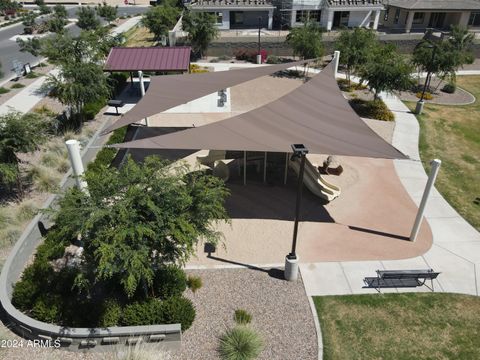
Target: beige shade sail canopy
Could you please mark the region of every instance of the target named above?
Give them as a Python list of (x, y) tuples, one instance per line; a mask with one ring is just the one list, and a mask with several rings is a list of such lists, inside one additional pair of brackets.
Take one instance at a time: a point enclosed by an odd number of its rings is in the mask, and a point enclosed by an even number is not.
[(378, 158), (403, 159), (407, 157), (376, 134), (353, 110), (338, 87), (334, 74), (334, 61), (307, 82), (291, 92), (268, 104), (237, 116), (199, 127), (159, 136), (113, 145), (119, 148), (184, 149), (195, 149), (276, 152), (291, 152), (291, 144), (304, 144), (310, 153)]
[(159, 113), (223, 89), (286, 69), (313, 61), (312, 59), (275, 65), (208, 73), (177, 75), (170, 75), (156, 76), (152, 77), (145, 96), (129, 111), (113, 124), (103, 131), (102, 136), (116, 129), (142, 120), (148, 117)]

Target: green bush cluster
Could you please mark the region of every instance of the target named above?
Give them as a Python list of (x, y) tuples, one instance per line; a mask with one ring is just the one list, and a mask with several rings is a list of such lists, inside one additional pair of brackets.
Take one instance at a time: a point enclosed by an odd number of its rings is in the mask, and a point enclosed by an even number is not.
[(446, 83), (441, 90), (442, 91), (449, 94), (455, 93), (456, 89), (456, 85), (453, 83)]
[(104, 98), (100, 98), (95, 101), (91, 102), (85, 104), (83, 108), (83, 115), (86, 121), (87, 120), (93, 120), (95, 117), (103, 107), (107, 104), (107, 100)]
[(11, 90), (4, 87), (0, 87), (0, 94), (4, 94), (9, 92)]
[[(96, 171), (101, 168), (110, 166), (116, 155), (118, 150), (114, 148), (108, 148), (104, 147), (98, 152), (94, 161), (90, 162), (87, 166), (87, 171)], [(123, 142), (127, 131), (127, 127), (123, 127), (115, 130), (112, 134), (106, 144), (108, 145)]]
[(180, 296), (186, 289), (187, 285), (187, 280), (185, 272), (179, 267), (175, 265), (168, 265), (160, 267), (156, 272), (154, 280), (154, 288), (158, 297), (165, 299), (176, 296)]
[(374, 100), (368, 101), (361, 99), (350, 99), (350, 103), (353, 108), (360, 117), (370, 118), (373, 119), (387, 121), (394, 121), (394, 115), (388, 108), (383, 101), (379, 100)]

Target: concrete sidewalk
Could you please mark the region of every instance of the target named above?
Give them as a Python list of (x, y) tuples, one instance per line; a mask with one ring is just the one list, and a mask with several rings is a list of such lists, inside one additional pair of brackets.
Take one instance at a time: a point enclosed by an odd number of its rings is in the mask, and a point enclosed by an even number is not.
[[(367, 276), (375, 276), (376, 269), (418, 269), (431, 268), (442, 273), (434, 283), (436, 291), (460, 293), (475, 295), (479, 295), (480, 279), (480, 233), (464, 220), (447, 202), (435, 188), (431, 194), (425, 213), (425, 217), (431, 228), (433, 235), (433, 245), (424, 255), (410, 259), (389, 261), (334, 262), (306, 263), (299, 265), (308, 296), (328, 295), (359, 294), (377, 292), (372, 289), (364, 289), (363, 278)], [(393, 145), (409, 156), (412, 160), (395, 160), (395, 169), (403, 185), (414, 202), (419, 205), (427, 179), (427, 176), (421, 163), (418, 149), (419, 127), (417, 119), (402, 102), (395, 96), (382, 94), (383, 100), (395, 115), (396, 123), (393, 139)], [(428, 291), (425, 287), (412, 289), (386, 289), (385, 292)], [(460, 75), (478, 75), (480, 71), (461, 71)]]

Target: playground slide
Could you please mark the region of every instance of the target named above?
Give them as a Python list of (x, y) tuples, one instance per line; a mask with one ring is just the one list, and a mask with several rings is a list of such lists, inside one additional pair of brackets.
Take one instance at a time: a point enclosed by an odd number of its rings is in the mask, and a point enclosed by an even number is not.
[[(325, 180), (322, 177), (318, 170), (308, 159), (306, 159), (304, 177), (303, 181), (307, 188), (315, 195), (319, 197), (328, 201), (332, 201), (333, 200), (340, 195), (341, 191), (339, 187), (329, 183)], [(289, 165), (298, 175), (300, 168), (300, 164), (301, 160), (298, 158), (289, 161)]]

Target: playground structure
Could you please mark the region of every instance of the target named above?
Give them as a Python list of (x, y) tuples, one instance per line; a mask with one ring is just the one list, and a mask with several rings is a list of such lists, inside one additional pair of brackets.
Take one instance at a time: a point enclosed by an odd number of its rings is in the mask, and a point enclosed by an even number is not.
[[(267, 166), (272, 167), (281, 168), (281, 164), (268, 162), (266, 152), (263, 156), (257, 156), (253, 158), (247, 159), (246, 153), (238, 152), (227, 154), (227, 151), (221, 150), (210, 150), (206, 156), (196, 156), (197, 161), (200, 165), (208, 167), (212, 170), (212, 174), (222, 179), (226, 182), (231, 178), (231, 168), (236, 161), (239, 174), (247, 171), (248, 165), (254, 163), (256, 172), (260, 174), (263, 163), (263, 180), (267, 183)], [(315, 195), (329, 202), (333, 200), (339, 196), (341, 192), (340, 188), (326, 181), (322, 176), (317, 166), (312, 164), (307, 156), (305, 170), (305, 175), (303, 178), (304, 185)], [(286, 161), (284, 165), (284, 183), (286, 182), (287, 166), (293, 170), (298, 175), (300, 168), (300, 163), (298, 158), (292, 159), (290, 153), (285, 154)], [(244, 183), (246, 183), (246, 173), (244, 175)]]

